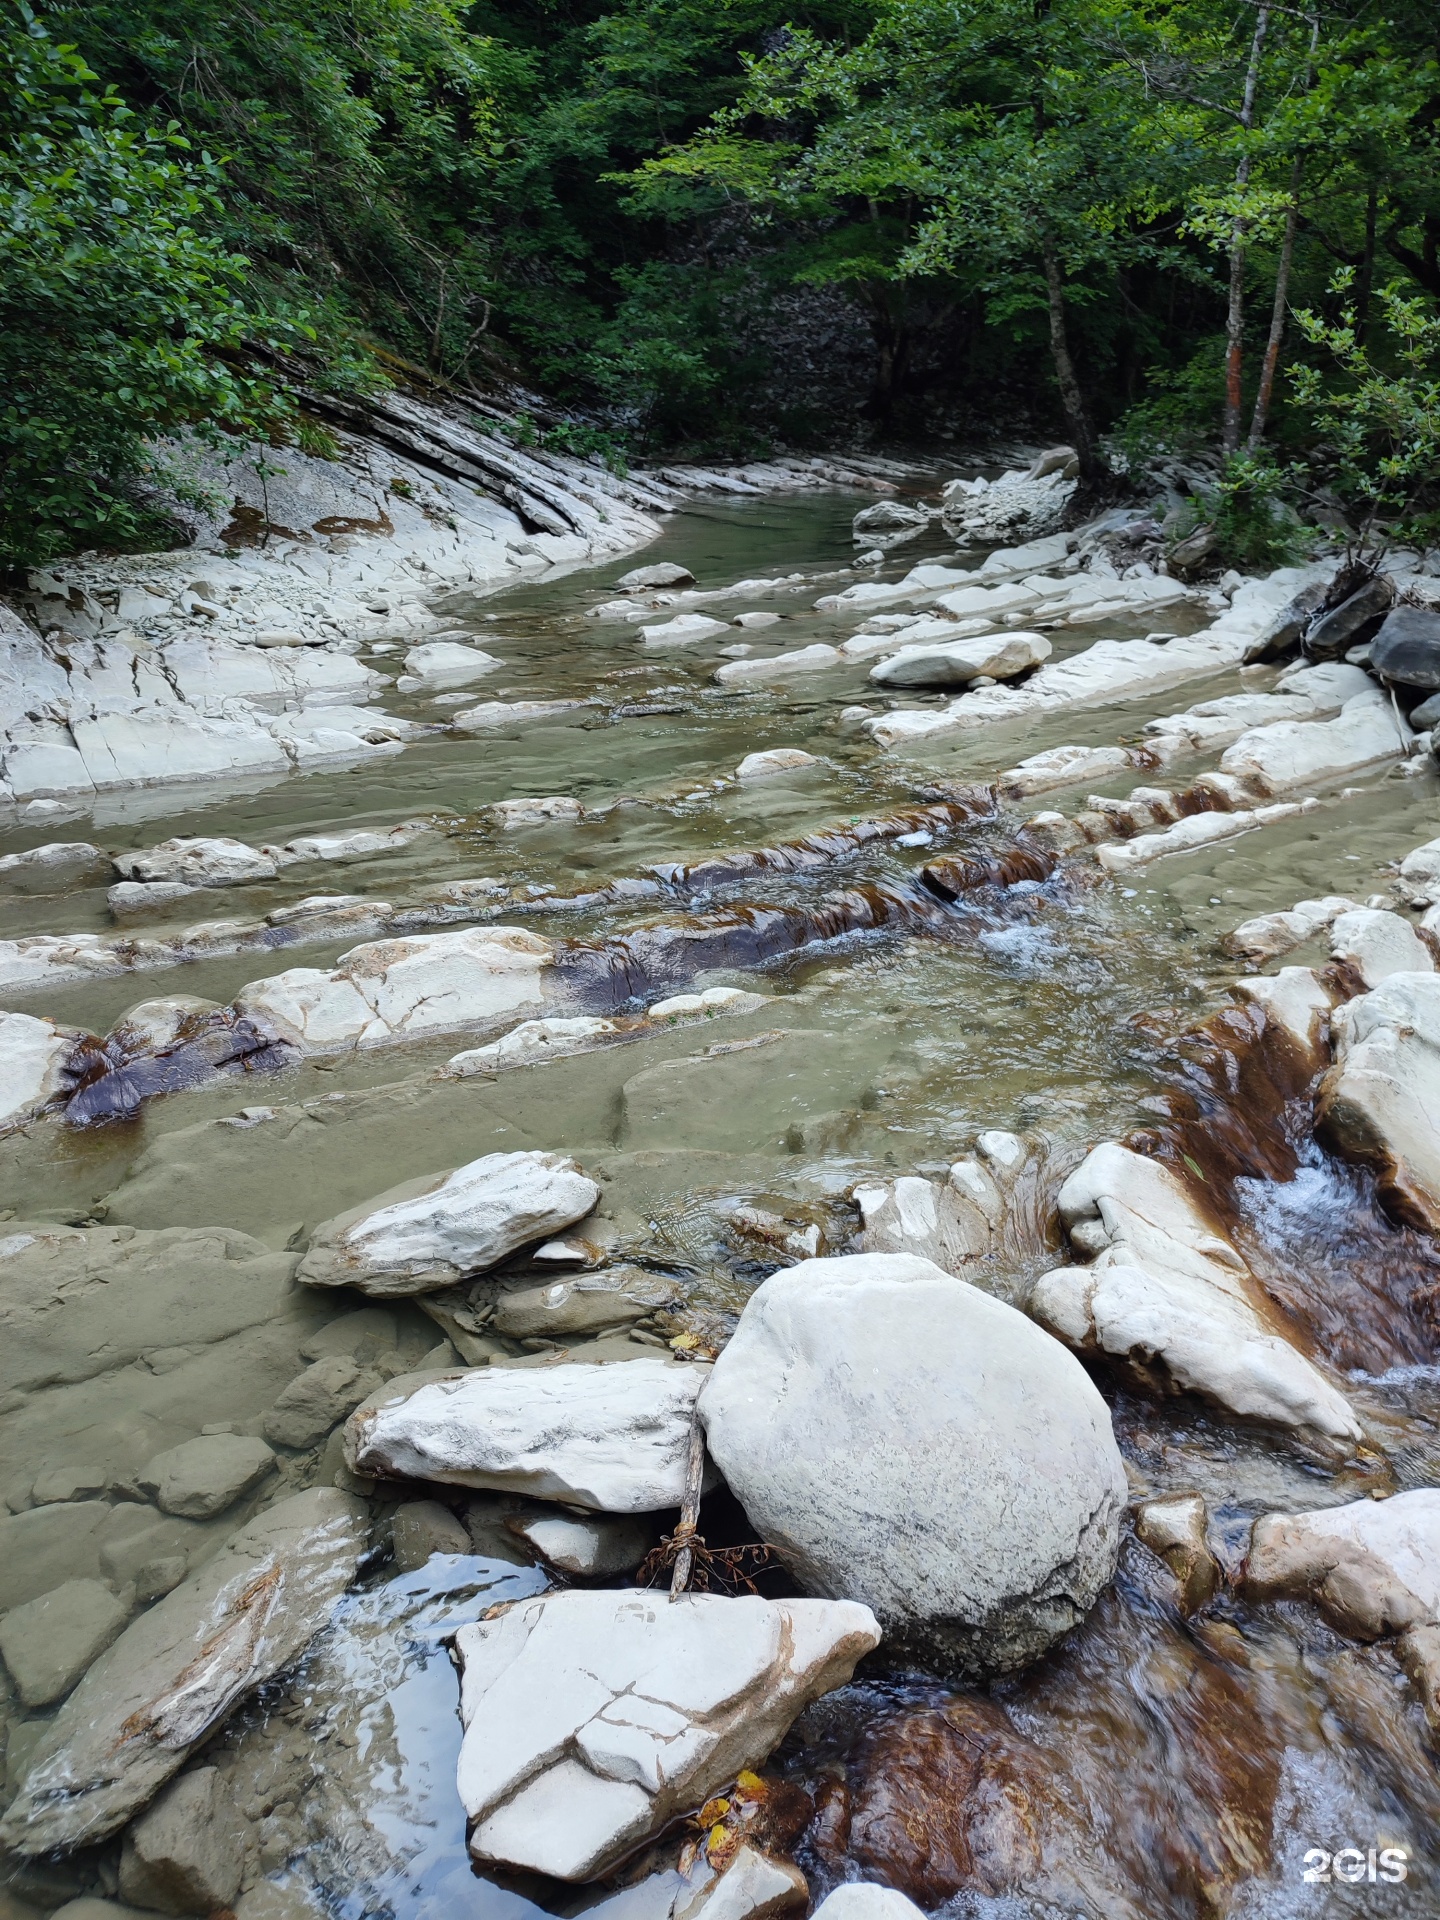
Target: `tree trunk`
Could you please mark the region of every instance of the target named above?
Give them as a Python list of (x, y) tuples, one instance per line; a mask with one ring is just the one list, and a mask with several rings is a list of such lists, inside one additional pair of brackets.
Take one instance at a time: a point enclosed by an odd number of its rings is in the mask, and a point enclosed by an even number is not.
[[(1227, 455), (1239, 451), (1242, 403), (1244, 284), (1248, 222), (1238, 213), (1232, 223), (1226, 333), (1226, 373), (1225, 400), (1222, 424), (1222, 448)], [(1258, 11), (1239, 118), (1242, 127), (1247, 133), (1253, 128), (1255, 99), (1270, 9), (1263, 5)], [(1250, 155), (1244, 152), (1236, 169), (1236, 186), (1242, 190), (1248, 183), (1250, 175)]]
[(1367, 195), (1364, 251), (1355, 297), (1355, 331), (1357, 343), (1364, 345), (1373, 290), (1377, 235), (1378, 187), (1372, 182)]
[(1051, 346), (1060, 398), (1072, 444), (1078, 456), (1082, 485), (1099, 479), (1099, 469), (1082, 394), (1068, 344), (1062, 275), (1058, 255), (1052, 241), (1046, 239), (1042, 244), (1042, 256), (1047, 289)]
[(1275, 293), (1269, 330), (1246, 449), (1253, 455), (1263, 440), (1283, 338), (1288, 296), (1288, 283), (1291, 271), (1299, 213), (1299, 192), (1303, 171), (1303, 162), (1298, 156), (1293, 164), (1290, 186), (1290, 196), (1276, 272)]

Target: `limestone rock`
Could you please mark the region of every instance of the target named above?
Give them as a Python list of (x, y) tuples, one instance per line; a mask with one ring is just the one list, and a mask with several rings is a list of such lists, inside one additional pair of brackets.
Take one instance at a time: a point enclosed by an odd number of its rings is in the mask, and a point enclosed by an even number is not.
[(556, 1339), (624, 1326), (674, 1302), (682, 1294), (678, 1284), (635, 1267), (617, 1266), (535, 1287), (527, 1287), (500, 1294), (492, 1323), (495, 1332), (512, 1339)]
[(1283, 721), (1246, 732), (1221, 756), (1220, 770), (1240, 777), (1261, 794), (1279, 793), (1293, 787), (1342, 778), (1399, 759), (1408, 752), (1413, 736), (1404, 722), (1396, 718), (1388, 698), (1377, 688), (1348, 702), (1337, 718), (1326, 721)]
[(424, 1565), (435, 1554), (467, 1555), (473, 1551), (470, 1535), (463, 1524), (449, 1508), (434, 1500), (405, 1502), (395, 1510), (390, 1527), (395, 1567), (401, 1571), (412, 1571)]
[(255, 1437), (233, 1434), (204, 1435), (151, 1457), (137, 1482), (164, 1512), (191, 1519), (211, 1519), (265, 1478), (275, 1463), (275, 1457), (265, 1443)]
[(915, 1255), (865, 1255), (804, 1261), (770, 1276), (753, 1295), (700, 1400), (711, 1454), (760, 1536), (774, 1543), (808, 1591), (860, 1599), (875, 1610), (889, 1639), (955, 1672), (1014, 1668), (1035, 1657), (1082, 1618), (1114, 1570), (1126, 1483), (1104, 1403), (1076, 1362), (1021, 1314)]
[(841, 657), (835, 647), (819, 642), (768, 658), (735, 660), (716, 670), (714, 677), (720, 686), (758, 684), (794, 675), (824, 670), (840, 663)]
[(1440, 899), (1440, 837), (1413, 849), (1400, 863), (1398, 884), (1404, 898), (1413, 906), (1430, 906)]
[(718, 1013), (737, 1014), (755, 1011), (768, 1003), (767, 996), (732, 987), (713, 987), (698, 993), (673, 995), (652, 1004), (647, 1011), (649, 1019), (658, 1021), (685, 1017), (712, 1015)]
[(593, 1016), (550, 1017), (523, 1023), (496, 1041), (455, 1054), (446, 1064), (446, 1072), (464, 1077), (527, 1065), (584, 1050), (619, 1030), (615, 1022)]
[(1431, 971), (1392, 975), (1377, 988), (1337, 1008), (1331, 1019), (1336, 1064), (1321, 1085), (1318, 1110), (1327, 1139), (1341, 1153), (1376, 1167), (1382, 1196), (1403, 1218), (1432, 1232), (1440, 1230), (1440, 976)]
[(791, 1861), (774, 1858), (748, 1843), (742, 1843), (721, 1874), (693, 1892), (682, 1888), (673, 1901), (672, 1920), (762, 1920), (769, 1920), (786, 1911), (802, 1909), (808, 1904), (809, 1890), (805, 1877)]
[(998, 776), (1000, 789), (1007, 797), (1022, 798), (1045, 791), (1107, 779), (1123, 773), (1137, 764), (1135, 755), (1130, 749), (1118, 747), (1060, 746), (1031, 756)]
[(578, 700), (487, 702), (454, 714), (450, 724), (461, 733), (485, 732), (507, 726), (551, 719), (584, 706), (586, 702)]
[(275, 878), (279, 867), (273, 857), (235, 839), (226, 837), (179, 837), (141, 851), (116, 853), (113, 864), (125, 879), (142, 882), (179, 882), (194, 886), (215, 887), (256, 882)]
[(491, 1268), (519, 1248), (562, 1230), (589, 1214), (599, 1198), (599, 1188), (566, 1156), (529, 1151), (488, 1155), (448, 1173), (420, 1177), (317, 1227), (296, 1277), (312, 1286), (352, 1285), (375, 1298), (420, 1293), (455, 1284), (465, 1276)]
[(1203, 1497), (1197, 1493), (1183, 1493), (1150, 1500), (1140, 1507), (1136, 1520), (1137, 1537), (1167, 1564), (1178, 1582), (1183, 1610), (1191, 1613), (1209, 1602), (1220, 1584), (1220, 1569), (1209, 1548), (1206, 1532), (1207, 1514)]
[(1433, 972), (1434, 964), (1428, 948), (1409, 923), (1396, 914), (1382, 910), (1354, 908), (1337, 916), (1331, 928), (1331, 958), (1344, 961), (1357, 972), (1367, 988), (1374, 988), (1394, 974)]
[(84, 842), (51, 843), (0, 857), (0, 888), (22, 892), (49, 893), (100, 883), (113, 873), (113, 863), (109, 855), (93, 844)]
[(918, 1176), (904, 1176), (888, 1182), (866, 1182), (853, 1189), (852, 1198), (860, 1211), (863, 1228), (861, 1250), (866, 1253), (905, 1253), (924, 1257), (951, 1273), (991, 1251), (994, 1228), (1003, 1213), (1003, 1201), (992, 1179), (972, 1161), (943, 1186)]
[(545, 825), (557, 822), (575, 822), (584, 815), (584, 807), (580, 801), (570, 796), (547, 796), (549, 797), (515, 799), (496, 803), (489, 809), (498, 826), (505, 830)]
[(987, 638), (978, 637), (941, 644), (924, 644), (905, 647), (870, 670), (869, 680), (884, 686), (913, 687), (961, 687), (982, 676), (1005, 681), (1045, 661), (1053, 650), (1050, 642), (1040, 634), (1012, 631)]
[(1428, 1487), (1318, 1511), (1263, 1515), (1255, 1524), (1243, 1573), (1244, 1590), (1255, 1598), (1304, 1598), (1313, 1602), (1336, 1629), (1363, 1640), (1399, 1635), (1398, 1653), (1420, 1695), (1433, 1734), (1440, 1735), (1440, 1489)]
[(237, 1012), (259, 1021), (308, 1054), (362, 1048), (464, 1028), (542, 1002), (541, 973), (553, 957), (550, 943), (524, 929), (488, 926), (368, 943), (346, 952), (332, 971), (298, 968), (248, 984), (234, 999)]
[(678, 615), (666, 622), (640, 626), (646, 648), (660, 648), (692, 645), (728, 631), (728, 623), (703, 614), (693, 613)]
[(1293, 908), (1257, 916), (1235, 928), (1224, 940), (1225, 947), (1256, 965), (1283, 955), (1332, 924), (1342, 915), (1358, 910), (1358, 903), (1342, 895), (1298, 901)]
[(559, 1572), (571, 1577), (600, 1579), (634, 1571), (655, 1543), (654, 1527), (643, 1520), (607, 1515), (585, 1518), (555, 1512), (533, 1513), (512, 1517), (506, 1524), (511, 1532)]
[(14, 1011), (0, 1011), (0, 1127), (16, 1126), (33, 1117), (60, 1094), (65, 1085), (61, 1071), (73, 1052), (78, 1036), (63, 1029), (52, 1020)]
[(0, 1842), (29, 1857), (97, 1842), (117, 1831), (183, 1764), (186, 1757), (250, 1690), (290, 1663), (324, 1623), (354, 1573), (368, 1536), (366, 1505), (331, 1489), (315, 1489), (281, 1501), (256, 1518), (193, 1578), (137, 1618), (90, 1669), (42, 1736), (18, 1795), (0, 1822)]
[(633, 569), (622, 576), (615, 584), (622, 592), (631, 593), (654, 589), (694, 586), (696, 576), (687, 568), (675, 562), (658, 562)]
[(515, 1492), (612, 1513), (654, 1512), (681, 1505), (694, 1403), (707, 1369), (648, 1356), (613, 1364), (565, 1362), (540, 1368), (490, 1367), (396, 1381), (359, 1406), (346, 1427), (346, 1461), (353, 1472)]
[(869, 1609), (852, 1603), (687, 1594), (676, 1603), (652, 1592), (574, 1590), (517, 1602), (495, 1618), (462, 1628), (456, 1636), (465, 1735), (457, 1770), (457, 1788), (471, 1826), (469, 1849), (477, 1860), (577, 1881), (598, 1878), (638, 1844), (768, 1754), (804, 1707), (843, 1682), (880, 1637)]
[(1032, 1290), (1028, 1310), (1044, 1325), (1081, 1351), (1100, 1352), (1126, 1362), (1154, 1391), (1194, 1391), (1235, 1413), (1290, 1429), (1334, 1447), (1361, 1439), (1359, 1422), (1343, 1396), (1262, 1315), (1259, 1291), (1235, 1249), (1220, 1235), (1184, 1182), (1159, 1163), (1110, 1141), (1094, 1149), (1059, 1190), (1059, 1210), (1077, 1249), (1096, 1256), (1091, 1266), (1062, 1268), (1043, 1276)]
[(337, 1353), (314, 1362), (282, 1391), (262, 1421), (264, 1435), (273, 1445), (302, 1450), (318, 1444), (372, 1389), (375, 1375), (365, 1372), (356, 1360)]
[(1267, 1028), (1286, 1036), (1315, 1067), (1320, 1063), (1324, 1038), (1335, 997), (1311, 969), (1288, 966), (1274, 976), (1256, 976), (1235, 982), (1238, 996), (1265, 1009)]
[(0, 1621), (0, 1650), (23, 1705), (29, 1710), (49, 1705), (67, 1695), (88, 1667), (114, 1641), (125, 1625), (128, 1611), (103, 1584), (83, 1578), (69, 1582), (5, 1614)]
[(777, 748), (748, 754), (735, 769), (735, 778), (742, 783), (791, 772), (817, 764), (816, 756), (797, 748)]
[(422, 643), (408, 650), (404, 660), (404, 673), (396, 683), (401, 691), (410, 691), (424, 687), (458, 687), (497, 669), (505, 663), (481, 649), (448, 641)]
[(816, 1909), (812, 1920), (849, 1920), (917, 1920), (923, 1911), (904, 1894), (895, 1889), (868, 1882), (856, 1882), (839, 1885)]
[(239, 1891), (246, 1854), (247, 1830), (218, 1769), (208, 1766), (183, 1773), (127, 1832), (120, 1862), (119, 1887), (122, 1897), (136, 1906), (174, 1915), (209, 1914), (231, 1907)]

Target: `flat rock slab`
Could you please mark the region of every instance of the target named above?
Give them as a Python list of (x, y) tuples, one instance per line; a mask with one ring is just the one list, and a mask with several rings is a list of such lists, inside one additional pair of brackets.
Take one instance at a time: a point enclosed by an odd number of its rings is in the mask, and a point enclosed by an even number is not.
[(1334, 1447), (1358, 1442), (1363, 1432), (1346, 1399), (1261, 1313), (1259, 1290), (1244, 1263), (1182, 1181), (1165, 1166), (1112, 1142), (1097, 1146), (1060, 1189), (1058, 1207), (1078, 1250), (1096, 1255), (1091, 1266), (1058, 1268), (1037, 1281), (1028, 1303), (1032, 1315), (1075, 1348), (1125, 1361), (1146, 1384), (1160, 1392), (1192, 1391), (1243, 1417), (1275, 1424)]
[(1338, 1007), (1331, 1018), (1336, 1063), (1322, 1084), (1319, 1103), (1321, 1121), (1330, 1144), (1347, 1157), (1363, 1161), (1378, 1170), (1382, 1198), (1398, 1216), (1431, 1232), (1440, 1230), (1440, 976), (1433, 972), (1394, 973), (1377, 988)]
[(310, 1286), (353, 1286), (375, 1298), (414, 1294), (451, 1286), (467, 1276), (493, 1267), (519, 1248), (563, 1230), (593, 1211), (600, 1189), (569, 1157), (533, 1151), (487, 1155), (455, 1170), (408, 1182), (319, 1226), (296, 1276)]
[(83, 1579), (69, 1582), (7, 1613), (0, 1622), (0, 1651), (23, 1705), (28, 1709), (40, 1708), (64, 1697), (99, 1654), (117, 1638), (125, 1624), (129, 1611), (101, 1582)]
[(276, 1462), (270, 1448), (259, 1438), (231, 1433), (201, 1436), (152, 1457), (139, 1477), (139, 1486), (153, 1498), (162, 1511), (190, 1519), (209, 1520), (265, 1478)]
[(515, 1492), (612, 1513), (642, 1513), (680, 1506), (694, 1403), (709, 1369), (672, 1363), (657, 1356), (609, 1364), (566, 1362), (540, 1367), (487, 1367), (397, 1381), (357, 1408), (346, 1428), (346, 1462), (357, 1474), (421, 1480)]
[(456, 1782), (471, 1828), (469, 1847), (475, 1859), (579, 1882), (599, 1877), (633, 1848), (769, 1753), (806, 1705), (848, 1680), (858, 1659), (877, 1644), (880, 1634), (870, 1610), (854, 1603), (688, 1595), (674, 1603), (653, 1591), (568, 1591), (519, 1602), (497, 1617), (461, 1629), (456, 1637), (464, 1734)]
[(916, 1255), (896, 1253), (809, 1260), (774, 1274), (750, 1296), (735, 1334), (716, 1362), (700, 1404), (712, 1456), (759, 1535), (779, 1548), (791, 1572), (809, 1592), (860, 1600), (874, 1609), (890, 1640), (953, 1672), (1003, 1671), (1032, 1659), (1080, 1620), (1114, 1572), (1127, 1484), (1105, 1404), (1077, 1361), (1023, 1315)]
[(236, 996), (235, 1007), (307, 1053), (364, 1048), (459, 1029), (542, 1003), (541, 975), (552, 959), (551, 943), (523, 929), (491, 926), (367, 943), (345, 953), (332, 971), (297, 968), (250, 983)]
[(334, 1489), (313, 1489), (280, 1502), (253, 1521), (194, 1577), (138, 1618), (87, 1672), (40, 1740), (18, 1794), (0, 1822), (0, 1843), (30, 1857), (105, 1840), (143, 1807), (247, 1692), (290, 1664), (324, 1623), (354, 1574), (368, 1537), (368, 1508)]

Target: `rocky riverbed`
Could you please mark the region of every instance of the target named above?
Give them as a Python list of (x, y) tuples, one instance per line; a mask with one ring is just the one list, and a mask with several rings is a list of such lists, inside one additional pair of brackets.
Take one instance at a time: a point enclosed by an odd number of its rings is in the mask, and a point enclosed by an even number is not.
[[(633, 475), (521, 453), (397, 405), (341, 463), (223, 474), (228, 506), (183, 554), (59, 566), (16, 599), (9, 621), (0, 859), (0, 1598), (8, 1919), (234, 1912), (242, 1920), (606, 1911), (616, 1920), (913, 1919), (914, 1907), (982, 1920), (1440, 1913), (1440, 1442), (1434, 1403), (1440, 1352), (1440, 792), (1424, 703), (1438, 556), (1391, 554), (1381, 583), (1337, 580), (1338, 555), (1260, 579), (1176, 577), (1138, 510), (1066, 531), (1067, 452), (930, 470), (874, 461)], [(1409, 682), (1381, 683), (1386, 634), (1404, 639)], [(667, 1592), (684, 1546), (692, 1591)]]

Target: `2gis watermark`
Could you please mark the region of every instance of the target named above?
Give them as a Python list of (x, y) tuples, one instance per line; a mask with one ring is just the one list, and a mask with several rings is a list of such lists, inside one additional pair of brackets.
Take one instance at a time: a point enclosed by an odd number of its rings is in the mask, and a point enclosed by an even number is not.
[(1317, 1847), (1310, 1848), (1303, 1856), (1302, 1880), (1309, 1884), (1399, 1884), (1411, 1878), (1412, 1857), (1406, 1848), (1393, 1846), (1362, 1848), (1349, 1845), (1333, 1851)]

